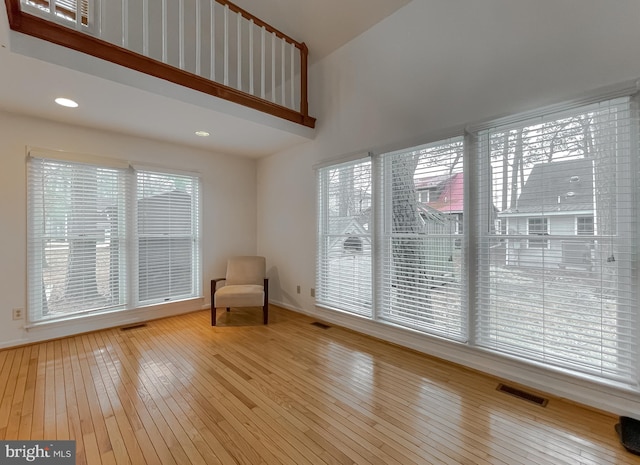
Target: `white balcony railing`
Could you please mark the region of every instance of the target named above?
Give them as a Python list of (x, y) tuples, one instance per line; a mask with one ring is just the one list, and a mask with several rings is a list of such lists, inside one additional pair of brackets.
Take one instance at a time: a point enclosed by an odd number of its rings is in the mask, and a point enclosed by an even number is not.
[[(169, 66), (301, 114), (301, 124), (312, 125), (316, 121), (308, 116), (306, 80), (307, 50), (305, 45), (296, 41), (226, 0), (20, 0), (18, 13), (17, 0), (8, 0), (10, 24), (14, 27), (12, 16), (25, 14), (37, 17)], [(48, 37), (41, 37), (47, 40), (57, 41)], [(65, 45), (65, 40), (57, 42)]]

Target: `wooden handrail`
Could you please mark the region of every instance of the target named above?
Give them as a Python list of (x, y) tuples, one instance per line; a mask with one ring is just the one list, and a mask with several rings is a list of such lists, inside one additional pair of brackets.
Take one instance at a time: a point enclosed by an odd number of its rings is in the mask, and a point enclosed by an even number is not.
[(264, 27), (267, 31), (274, 34), (278, 37), (295, 46), (302, 51), (304, 44), (297, 41), (261, 20), (245, 10), (231, 2), (227, 0), (215, 0), (218, 4), (229, 6), (230, 10), (242, 15), (245, 19), (249, 20), (253, 20), (256, 25), (260, 27)]
[(297, 111), (180, 69), (108, 42), (22, 11), (20, 5), (20, 0), (5, 0), (10, 28), (15, 31), (29, 35), (59, 45), (189, 88), (263, 112), (314, 129), (316, 119), (308, 115), (307, 62), (308, 49), (305, 44), (297, 42), (263, 22), (226, 0), (214, 0), (227, 6), (234, 11), (254, 20), (255, 24), (261, 26), (300, 49), (301, 57), (301, 73), (300, 112)]

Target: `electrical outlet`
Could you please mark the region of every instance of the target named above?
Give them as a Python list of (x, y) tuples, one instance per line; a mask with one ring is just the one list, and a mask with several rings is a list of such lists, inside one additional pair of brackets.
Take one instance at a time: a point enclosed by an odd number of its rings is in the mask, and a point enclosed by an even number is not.
[(300, 294), (301, 292), (301, 286), (299, 285), (297, 285), (297, 294)]
[(12, 313), (13, 311), (13, 320), (19, 320), (23, 319), (23, 308), (13, 308)]
[(310, 290), (310, 295), (311, 297), (315, 297), (315, 290), (316, 289), (312, 288)]

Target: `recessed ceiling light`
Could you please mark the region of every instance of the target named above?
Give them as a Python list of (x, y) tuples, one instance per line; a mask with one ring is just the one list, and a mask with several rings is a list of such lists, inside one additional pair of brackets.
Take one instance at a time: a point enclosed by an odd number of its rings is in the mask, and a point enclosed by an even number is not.
[(74, 108), (78, 107), (78, 103), (70, 99), (60, 97), (55, 99), (55, 102), (60, 105), (65, 107)]
[(195, 134), (196, 135), (200, 137), (206, 137), (210, 135), (210, 133), (205, 131), (196, 131)]

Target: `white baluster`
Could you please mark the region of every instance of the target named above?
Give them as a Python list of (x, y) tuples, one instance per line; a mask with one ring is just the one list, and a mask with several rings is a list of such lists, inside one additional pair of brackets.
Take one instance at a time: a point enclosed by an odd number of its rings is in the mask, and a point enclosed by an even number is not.
[(229, 44), (228, 46), (229, 27), (228, 22), (229, 6), (225, 4), (224, 17), (224, 61), (223, 65), (224, 71), (224, 79), (223, 83), (228, 86), (229, 80), (228, 72), (229, 64), (228, 66), (229, 60)]
[(143, 41), (143, 55), (148, 56), (149, 54), (149, 7), (148, 0), (143, 0), (143, 23), (142, 27)]
[(201, 27), (201, 4), (200, 0), (196, 0), (195, 8), (196, 8), (195, 14), (196, 26), (195, 30), (196, 38), (195, 36), (196, 44), (196, 74), (200, 76), (201, 74), (201, 34), (202, 36)]
[(261, 28), (261, 70), (260, 72), (261, 76), (261, 80), (260, 97), (265, 100), (265, 89), (266, 71), (265, 66), (266, 68), (266, 39), (265, 37), (266, 29), (263, 25)]
[(254, 56), (253, 31), (254, 31), (254, 21), (252, 18), (249, 22), (249, 93), (254, 96), (254, 62), (253, 64)]
[(122, 46), (128, 50), (129, 39), (128, 10), (128, 0), (122, 0)]
[(162, 0), (162, 59), (163, 63), (167, 63), (168, 59), (168, 27), (167, 0)]
[(237, 89), (242, 90), (242, 16), (240, 13), (236, 13), (237, 17), (237, 45), (236, 43), (237, 51)]
[(56, 0), (50, 0), (49, 3), (49, 13), (52, 19), (52, 21), (56, 21), (57, 14), (56, 16), (57, 3)]
[(275, 60), (276, 50), (275, 38), (276, 38), (275, 34), (271, 33), (271, 55), (272, 61), (271, 68), (272, 72), (271, 81), (271, 99), (275, 104), (276, 98), (275, 82), (276, 68), (276, 64)]
[(98, 6), (100, 7), (100, 13), (94, 16), (95, 8), (95, 2), (88, 2), (88, 17), (96, 20), (92, 27), (95, 27), (95, 31), (99, 33), (101, 38), (104, 38), (109, 26), (106, 20), (107, 12), (107, 1), (106, 0), (98, 2)]
[(184, 70), (185, 66), (185, 43), (184, 6), (184, 0), (179, 0), (179, 68)]
[(212, 81), (216, 81), (216, 68), (215, 64), (216, 60), (216, 56), (215, 19), (215, 5), (218, 3), (214, 0), (210, 0), (210, 29), (211, 33), (210, 42), (211, 51), (210, 49), (211, 61), (211, 73), (210, 77)]
[(296, 48), (294, 44), (290, 44), (290, 64), (291, 62), (290, 71), (290, 108), (295, 109), (296, 105), (295, 100), (295, 52)]
[(285, 73), (286, 65), (286, 55), (285, 51), (286, 41), (283, 39), (281, 39), (281, 94), (282, 100), (281, 104), (286, 107), (286, 71)]

